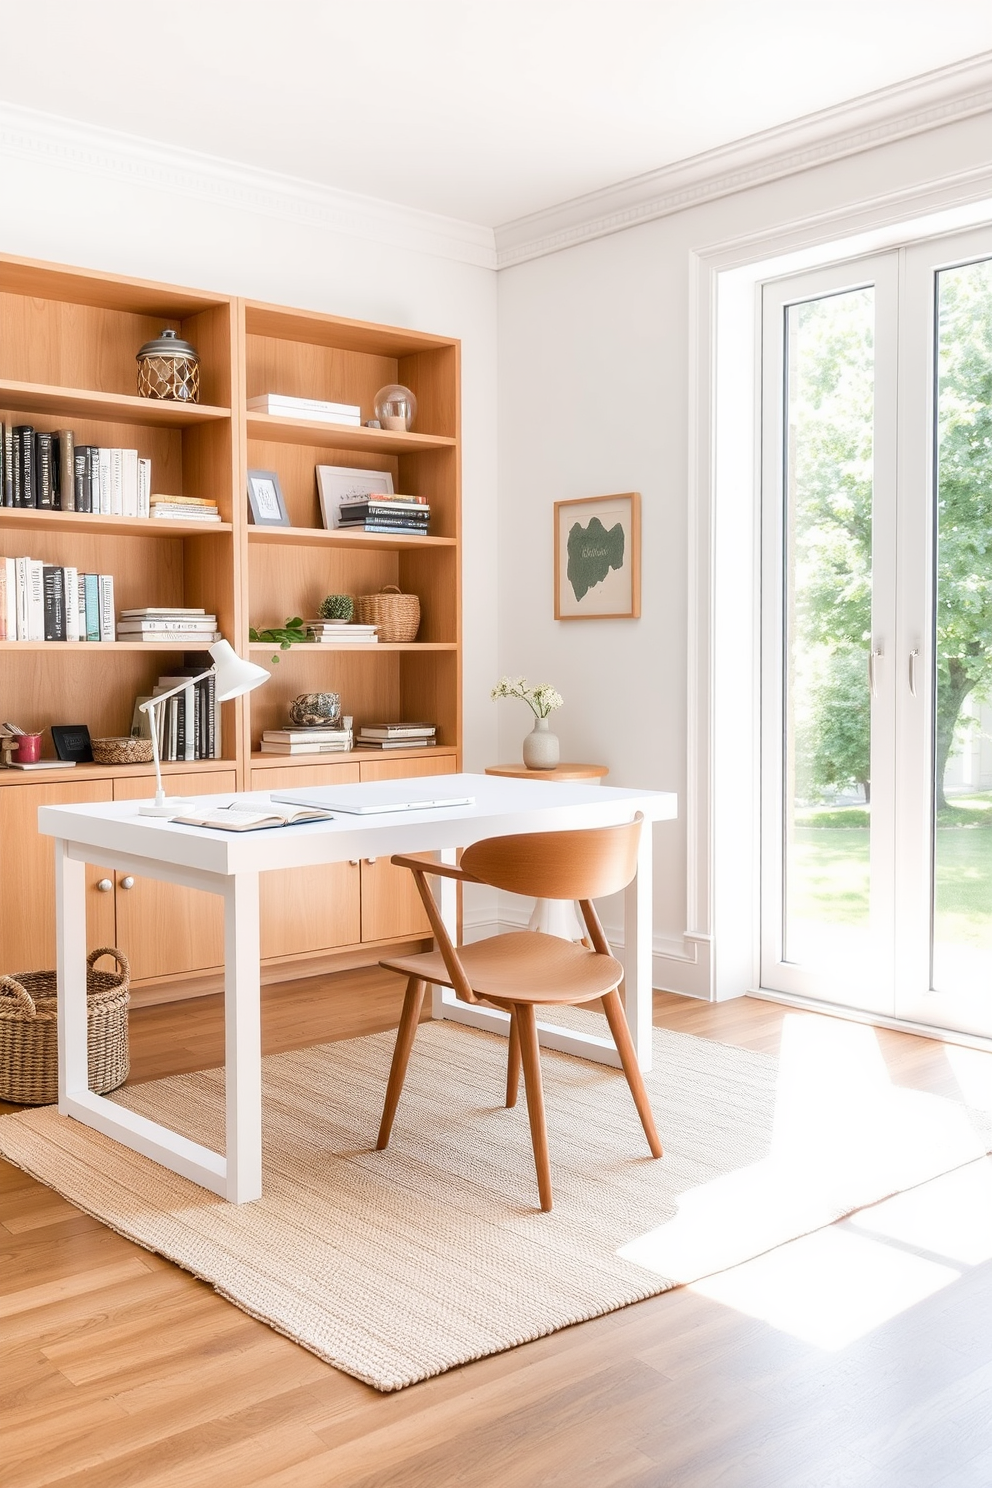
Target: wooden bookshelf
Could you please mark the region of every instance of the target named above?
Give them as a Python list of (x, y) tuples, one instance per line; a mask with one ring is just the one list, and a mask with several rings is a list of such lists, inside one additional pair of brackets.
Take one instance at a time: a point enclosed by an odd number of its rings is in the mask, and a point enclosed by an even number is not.
[[(239, 653), (270, 667), (270, 684), (222, 710), (222, 759), (166, 763), (171, 789), (189, 794), (452, 771), (461, 766), (460, 421), (459, 344), (450, 338), (27, 260), (0, 257), (0, 419), (45, 430), (72, 428), (78, 444), (133, 447), (152, 462), (152, 490), (216, 499), (222, 520), (214, 524), (0, 507), (0, 554), (115, 575), (115, 610), (150, 605), (200, 605), (218, 616), (218, 628)], [(3, 718), (46, 734), (43, 756), (53, 757), (49, 725), (86, 723), (93, 738), (129, 733), (133, 705), (175, 661), (203, 655), (178, 642), (29, 642), (3, 640)], [(263, 899), (263, 960), (305, 976), (340, 959), (375, 959), (389, 940), (427, 935), (426, 921), (403, 876), (385, 862), (293, 881), (267, 875)], [(80, 765), (65, 770), (0, 771), (0, 838), (25, 866), (0, 895), (0, 970), (54, 964), (51, 845), (33, 830), (38, 805), (50, 801), (131, 799), (152, 793), (151, 766)], [(146, 883), (125, 894), (113, 874), (96, 875), (90, 909), (90, 943), (118, 942), (131, 957), (137, 986), (173, 997), (179, 984), (205, 990), (221, 961), (217, 906), (202, 896)], [(356, 726), (390, 717), (431, 717), (439, 728), (436, 748), (295, 757), (260, 753), (261, 732), (286, 724), (289, 701), (301, 692), (336, 690)], [(248, 641), (249, 627), (280, 626), (289, 615), (313, 616), (326, 593), (372, 594), (390, 583), (420, 597), (422, 622), (415, 642), (274, 647)], [(396, 491), (429, 496), (430, 536), (327, 531), (322, 526), (314, 466), (324, 463), (391, 472)], [(247, 399), (268, 392), (357, 403), (368, 420), (378, 388), (393, 381), (413, 387), (419, 406), (415, 430), (405, 433), (250, 413)], [(136, 351), (168, 326), (199, 350), (201, 401), (190, 406), (136, 396)], [(293, 526), (256, 528), (250, 522), (246, 493), (247, 470), (277, 470)]]

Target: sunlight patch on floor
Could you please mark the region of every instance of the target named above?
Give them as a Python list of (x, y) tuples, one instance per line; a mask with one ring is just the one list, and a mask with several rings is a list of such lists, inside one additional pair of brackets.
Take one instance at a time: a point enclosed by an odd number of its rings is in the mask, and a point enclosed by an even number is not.
[(961, 1273), (954, 1268), (832, 1225), (733, 1269), (695, 1283), (690, 1290), (741, 1313), (763, 1321), (782, 1332), (826, 1351), (840, 1350), (959, 1278)]
[(882, 1203), (852, 1216), (847, 1223), (860, 1231), (899, 1242), (920, 1251), (968, 1266), (978, 1265), (992, 1258), (992, 1162), (985, 1159), (952, 1172), (918, 1188), (896, 1195)]

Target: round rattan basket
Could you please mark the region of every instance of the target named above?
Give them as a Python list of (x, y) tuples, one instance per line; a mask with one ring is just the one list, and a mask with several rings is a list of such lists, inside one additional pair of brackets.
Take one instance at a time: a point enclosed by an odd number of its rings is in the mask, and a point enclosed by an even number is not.
[[(54, 1104), (58, 1098), (57, 984), (55, 970), (0, 976), (0, 1099), (24, 1105)], [(129, 967), (126, 957), (117, 949), (108, 947), (92, 950), (87, 957), (88, 1087), (99, 1095), (115, 1089), (125, 1082), (129, 1071), (128, 1021)], [(95, 970), (95, 962), (102, 956), (112, 956), (118, 964), (113, 972)]]
[(416, 595), (403, 594), (395, 585), (388, 585), (376, 594), (360, 595), (356, 597), (356, 620), (362, 624), (377, 625), (379, 642), (409, 642), (414, 640), (418, 632), (420, 620), (420, 602)]
[(153, 758), (152, 742), (150, 738), (139, 738), (124, 737), (101, 738), (92, 740), (92, 751), (94, 762), (104, 764), (126, 764), (150, 762)]

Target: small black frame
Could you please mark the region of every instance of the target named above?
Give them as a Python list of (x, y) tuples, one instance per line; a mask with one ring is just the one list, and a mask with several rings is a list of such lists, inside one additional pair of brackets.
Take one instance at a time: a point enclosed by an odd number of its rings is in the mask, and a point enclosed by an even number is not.
[(78, 725), (51, 725), (51, 732), (57, 757), (62, 761), (83, 762), (93, 762), (91, 742), (88, 727), (84, 724)]

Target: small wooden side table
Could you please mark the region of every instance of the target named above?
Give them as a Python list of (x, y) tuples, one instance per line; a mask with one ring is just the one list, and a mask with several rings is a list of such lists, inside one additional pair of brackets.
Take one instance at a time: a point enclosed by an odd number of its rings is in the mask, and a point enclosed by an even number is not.
[[(562, 763), (552, 769), (529, 769), (521, 763), (486, 767), (485, 774), (512, 778), (554, 781), (587, 781), (599, 784), (609, 772), (609, 766), (594, 764)], [(583, 940), (587, 933), (571, 902), (538, 899), (535, 903), (527, 928), (558, 936), (567, 940)]]

